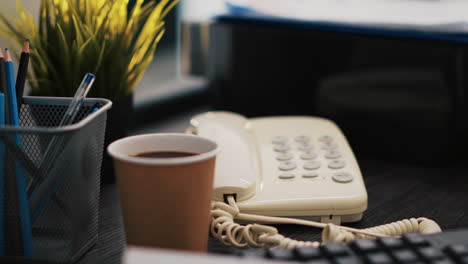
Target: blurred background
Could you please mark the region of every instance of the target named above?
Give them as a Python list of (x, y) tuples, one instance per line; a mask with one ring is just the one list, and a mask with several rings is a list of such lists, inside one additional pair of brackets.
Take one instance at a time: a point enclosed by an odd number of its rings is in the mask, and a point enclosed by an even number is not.
[[(429, 30), (418, 31), (411, 27), (395, 29), (370, 28), (359, 26), (338, 26), (318, 21), (307, 23), (265, 17), (260, 19), (239, 15), (222, 0), (182, 0), (170, 14), (166, 22), (167, 30), (158, 48), (154, 59), (134, 93), (134, 114), (132, 119), (134, 127), (145, 126), (154, 127), (154, 123), (170, 118), (173, 114), (185, 112), (187, 116), (198, 110), (221, 109), (240, 113), (249, 117), (275, 115), (319, 115), (335, 120), (349, 137), (352, 145), (362, 153), (412, 161), (454, 160), (468, 155), (464, 150), (468, 145), (468, 114), (467, 93), (468, 51), (466, 34), (457, 34), (457, 30), (466, 30), (466, 23), (437, 24)], [(455, 5), (464, 5), (463, 1), (381, 1), (362, 1), (363, 7), (382, 8), (381, 4), (400, 5), (405, 14), (415, 12), (420, 16), (430, 9), (436, 13), (424, 18), (429, 26), (433, 20), (450, 21), (454, 9), (463, 19), (463, 12)], [(39, 0), (22, 0), (32, 13), (37, 14)], [(0, 9), (15, 10), (15, 1), (1, 1)], [(364, 8), (354, 14), (356, 18), (366, 18), (374, 13)], [(358, 1), (330, 1), (349, 14), (345, 4)], [(335, 10), (327, 10), (325, 0), (320, 3), (324, 15), (333, 15)], [(265, 8), (274, 7), (270, 1), (249, 1), (262, 4)], [(312, 3), (305, 1), (279, 2), (285, 5)], [(299, 6), (294, 9), (307, 17), (309, 12)], [(405, 5), (412, 5), (413, 9), (407, 9)], [(404, 14), (404, 19), (412, 18)], [(232, 2), (248, 2), (237, 0)]]
[[(166, 22), (166, 32), (156, 52), (155, 58), (135, 92), (136, 107), (140, 101), (146, 105), (150, 104), (150, 101), (156, 100), (194, 89), (198, 89), (205, 84), (204, 78), (206, 71), (206, 62), (208, 39), (208, 20), (217, 12), (224, 10), (224, 2), (220, 0), (196, 0), (184, 1), (182, 0), (174, 10), (169, 15)], [(0, 2), (0, 9), (5, 13), (16, 14), (16, 1), (9, 0)], [(40, 0), (21, 0), (25, 7), (37, 18)], [(7, 47), (6, 41), (0, 38), (0, 47)], [(130, 9), (134, 0), (130, 0)], [(186, 45), (182, 45), (182, 39), (184, 39)]]

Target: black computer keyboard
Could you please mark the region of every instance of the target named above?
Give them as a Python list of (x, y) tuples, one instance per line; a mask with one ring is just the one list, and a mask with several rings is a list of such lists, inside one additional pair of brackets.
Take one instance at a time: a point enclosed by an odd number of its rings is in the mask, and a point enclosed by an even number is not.
[(372, 264), (405, 263), (468, 263), (468, 228), (465, 229), (453, 230), (438, 234), (432, 235), (408, 234), (400, 238), (365, 239), (346, 244), (342, 243), (332, 243), (324, 245), (318, 248), (299, 248), (290, 250), (284, 249), (265, 249), (260, 256), (270, 259), (288, 261), (297, 261), (315, 264), (367, 263)]

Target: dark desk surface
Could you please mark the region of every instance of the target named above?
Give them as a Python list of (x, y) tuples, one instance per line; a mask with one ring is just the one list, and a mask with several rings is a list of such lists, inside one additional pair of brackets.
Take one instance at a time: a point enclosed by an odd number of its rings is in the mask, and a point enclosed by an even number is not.
[[(423, 216), (437, 221), (443, 229), (449, 229), (461, 227), (468, 227), (468, 168), (458, 166), (436, 167), (431, 168), (395, 162), (382, 161), (368, 158), (362, 158), (357, 156), (368, 192), (369, 204), (362, 221), (350, 225), (357, 228), (365, 228), (413, 217), (417, 218)], [(122, 221), (120, 217), (116, 191), (113, 185), (103, 187), (102, 191), (100, 225), (100, 237), (95, 248), (83, 259), (84, 263), (92, 262), (111, 263), (118, 263), (123, 246)], [(319, 240), (321, 230), (308, 227), (289, 225), (279, 225), (278, 228), (283, 235), (302, 240)], [(234, 254), (240, 250), (224, 246), (210, 237), (209, 246), (209, 253)], [(176, 132), (185, 127), (179, 123), (187, 121), (183, 117), (172, 126), (176, 129), (166, 128), (161, 130)], [(149, 128), (134, 133), (153, 131)], [(155, 131), (162, 132), (158, 127)]]

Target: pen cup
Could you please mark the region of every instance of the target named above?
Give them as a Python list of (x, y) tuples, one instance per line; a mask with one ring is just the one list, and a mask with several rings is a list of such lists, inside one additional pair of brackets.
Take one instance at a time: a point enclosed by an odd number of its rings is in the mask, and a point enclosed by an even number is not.
[(115, 141), (108, 147), (108, 151), (114, 162), (121, 202), (127, 240), (128, 244), (141, 246), (158, 247), (205, 252), (207, 248), (209, 229), (209, 211), (211, 199), (216, 154), (219, 146), (211, 140), (192, 135), (171, 133), (166, 134), (162, 133), (133, 136)]
[[(29, 263), (36, 261), (52, 261), (56, 263), (72, 263), (83, 257), (94, 245), (98, 237), (98, 226), (100, 187), (100, 171), (106, 125), (107, 111), (113, 104), (107, 99), (85, 99), (72, 125), (59, 127), (60, 121), (72, 99), (52, 97), (30, 97), (26, 96), (20, 110), (20, 127), (0, 126), (0, 142), (4, 148), (4, 169), (0, 174), (6, 181), (5, 194), (12, 194), (7, 188), (8, 183), (14, 182), (20, 168), (28, 187), (27, 191), (32, 233), (32, 257), (28, 261), (22, 258), (21, 237), (16, 231), (8, 227), (15, 224), (18, 212), (17, 203), (5, 201), (6, 257), (0, 257), (0, 262)], [(58, 151), (47, 170), (41, 168), (47, 147), (54, 141)], [(20, 144), (14, 140), (15, 136), (20, 138)], [(10, 200), (15, 195), (5, 195)], [(38, 186), (32, 191), (32, 185)]]

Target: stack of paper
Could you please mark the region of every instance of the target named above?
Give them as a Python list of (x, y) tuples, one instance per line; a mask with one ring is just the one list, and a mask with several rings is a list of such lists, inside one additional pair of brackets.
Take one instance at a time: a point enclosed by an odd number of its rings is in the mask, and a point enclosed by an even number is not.
[(456, 34), (463, 34), (468, 33), (468, 1), (464, 0), (343, 0), (229, 0), (226, 2), (231, 6), (251, 10), (252, 14), (305, 21), (314, 22), (328, 22), (369, 27), (373, 27), (395, 29), (408, 29), (433, 32)]

